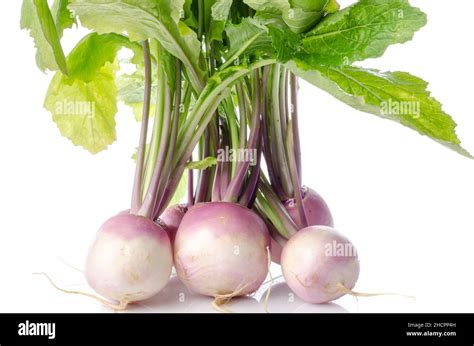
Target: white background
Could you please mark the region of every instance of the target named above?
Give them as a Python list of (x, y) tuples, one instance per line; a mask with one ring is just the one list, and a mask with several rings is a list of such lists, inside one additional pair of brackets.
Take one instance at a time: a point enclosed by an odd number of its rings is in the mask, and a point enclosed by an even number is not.
[[(369, 292), (396, 292), (416, 295), (416, 300), (388, 296), (356, 300), (346, 296), (330, 305), (310, 305), (294, 299), (284, 284), (274, 286), (269, 305), (269, 311), (322, 312), (474, 312), (474, 282), (472, 266), (474, 262), (474, 161), (467, 159), (416, 133), (397, 124), (355, 111), (303, 82), (301, 92), (302, 135), (304, 162), (304, 183), (321, 192), (332, 209), (338, 229), (349, 237), (357, 247), (361, 260), (361, 274), (356, 289)], [(137, 142), (138, 128), (129, 110), (122, 107), (117, 117), (118, 141), (106, 152), (93, 156), (61, 137), (48, 112), (41, 107), (51, 75), (43, 75), (35, 66), (33, 43), (27, 32), (18, 30), (21, 1), (0, 1), (0, 26), (2, 34), (0, 61), (0, 165), (0, 312), (80, 312), (109, 311), (95, 301), (58, 292), (42, 277), (33, 276), (32, 272), (47, 272), (63, 288), (87, 290), (82, 274), (64, 263), (80, 268), (94, 234), (103, 221), (128, 206), (133, 174), (133, 163), (130, 157)], [(472, 44), (474, 3), (470, 0), (452, 1), (411, 1), (428, 13), (429, 23), (409, 44), (392, 46), (383, 58), (362, 64), (384, 70), (408, 71), (429, 81), (434, 96), (443, 102), (445, 111), (453, 115), (459, 126), (458, 133), (467, 149), (474, 153), (473, 70), (474, 53)], [(136, 311), (212, 311), (209, 298), (191, 296), (175, 279), (160, 295), (131, 310)], [(258, 301), (266, 286), (252, 298), (235, 300), (230, 307), (233, 311), (263, 312), (263, 305)], [(69, 52), (81, 35), (69, 30), (63, 42)], [(187, 294), (184, 302), (177, 301), (180, 292)], [(279, 269), (276, 265), (272, 271), (278, 276)]]

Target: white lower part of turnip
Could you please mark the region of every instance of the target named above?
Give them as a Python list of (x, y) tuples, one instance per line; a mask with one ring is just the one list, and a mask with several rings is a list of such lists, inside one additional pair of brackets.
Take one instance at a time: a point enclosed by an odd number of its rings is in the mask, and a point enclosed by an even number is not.
[(139, 216), (122, 214), (109, 219), (98, 231), (96, 238), (89, 251), (85, 268), (85, 275), (90, 286), (98, 293), (104, 297), (117, 302), (122, 306), (131, 302), (143, 300), (154, 296), (166, 285), (169, 280), (173, 263), (171, 245), (166, 232), (159, 226), (150, 220)]
[(315, 303), (325, 303), (336, 299), (350, 292), (355, 285), (359, 275), (359, 262), (356, 250), (348, 239), (332, 228), (324, 226), (311, 226), (298, 231), (287, 243), (282, 250), (281, 265), (286, 282), (293, 292), (306, 302)]

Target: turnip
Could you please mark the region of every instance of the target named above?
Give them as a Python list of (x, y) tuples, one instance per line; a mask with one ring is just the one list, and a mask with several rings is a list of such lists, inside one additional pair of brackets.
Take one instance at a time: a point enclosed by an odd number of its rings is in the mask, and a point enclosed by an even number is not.
[[(306, 187), (302, 187), (303, 199), (302, 200), (308, 226), (313, 226), (320, 225), (332, 227), (334, 225), (332, 216), (328, 206), (322, 197), (315, 191)], [(273, 230), (272, 235), (271, 257), (273, 262), (280, 264), (281, 260), (281, 255), (282, 249), (287, 240), (283, 237), (270, 225), (270, 228)], [(284, 205), (286, 211), (293, 221), (297, 220), (298, 216), (298, 211), (296, 207), (295, 201), (292, 199), (285, 202)]]
[[(315, 191), (307, 187), (303, 186), (301, 190), (302, 190), (302, 197), (303, 207), (305, 212), (307, 224), (310, 226), (315, 225), (321, 225), (333, 227), (334, 223), (332, 215), (328, 206), (324, 199)], [(294, 200), (289, 200), (284, 203), (286, 209), (292, 220), (297, 220), (298, 216), (298, 211)]]
[[(283, 67), (273, 67), (264, 76), (264, 85), (270, 84), (265, 100), (265, 111), (263, 131), (264, 154), (267, 165), (269, 180), (262, 176), (260, 183), (261, 194), (257, 198), (257, 210), (266, 220), (272, 233), (272, 260), (279, 265), (282, 248), (288, 239), (300, 229), (314, 225), (334, 226), (334, 222), (329, 207), (321, 196), (315, 191), (301, 185), (302, 177), (302, 171), (301, 152), (298, 126), (297, 85), (297, 78)], [(291, 97), (288, 101), (288, 94), (289, 89)], [(323, 7), (326, 2), (317, 5)], [(291, 101), (291, 108), (287, 106)]]
[(174, 256), (177, 274), (186, 286), (194, 292), (214, 297), (219, 297), (228, 295), (239, 296), (248, 294), (255, 291), (263, 282), (267, 274), (268, 258), (267, 249), (270, 245), (270, 238), (265, 224), (256, 213), (238, 204), (222, 202), (196, 204), (187, 212), (182, 221), (175, 239)]
[(336, 299), (350, 292), (355, 285), (359, 275), (359, 262), (356, 250), (350, 241), (344, 236), (332, 228), (325, 226), (310, 226), (299, 231), (289, 240), (283, 249), (281, 259), (281, 265), (286, 282), (293, 292), (306, 302), (315, 303), (325, 303)]
[[(99, 230), (87, 256), (85, 271), (85, 275), (89, 284), (97, 293), (110, 300), (118, 302), (117, 308), (126, 308), (128, 303), (147, 299), (159, 292), (169, 280), (173, 263), (172, 256), (171, 243), (167, 234), (160, 225), (154, 222), (157, 203), (161, 196), (157, 192), (159, 186), (165, 182), (168, 176), (160, 174), (163, 162), (162, 158), (166, 153), (165, 149), (156, 157), (156, 161), (146, 157), (146, 141), (149, 121), (152, 81), (152, 71), (150, 47), (148, 41), (144, 41), (142, 45), (144, 55), (145, 81), (144, 103), (140, 136), (136, 162), (135, 176), (132, 195), (131, 209), (121, 213), (105, 222)], [(145, 163), (153, 172), (152, 179), (147, 185), (145, 177)], [(163, 114), (161, 120), (170, 127), (170, 114)], [(180, 100), (180, 92), (177, 92), (176, 100)]]
[(173, 263), (170, 241), (165, 231), (158, 225), (149, 219), (135, 215), (118, 215), (105, 222), (98, 232), (96, 238), (89, 251), (86, 262), (85, 275), (90, 286), (97, 292), (107, 298), (118, 302), (120, 306), (125, 306), (130, 302), (144, 300), (158, 293), (166, 284), (170, 276)]
[[(254, 211), (248, 208), (253, 202), (260, 171), (260, 153), (252, 169), (248, 160), (239, 161), (233, 173), (223, 168), (223, 162), (219, 162), (214, 181), (211, 202), (196, 204), (189, 209), (183, 218), (177, 232), (174, 245), (174, 258), (177, 274), (186, 286), (194, 292), (216, 298), (213, 305), (218, 306), (237, 296), (243, 296), (253, 292), (262, 284), (268, 273), (270, 238), (266, 224)], [(241, 118), (251, 115), (251, 129), (249, 138), (225, 138), (226, 134), (232, 136), (232, 132), (226, 128), (232, 119), (221, 123), (223, 141), (233, 143), (242, 149), (259, 151), (261, 131), (261, 79), (259, 71), (255, 71), (252, 77), (252, 114), (244, 114)], [(233, 132), (234, 136), (246, 136), (243, 132)]]
[(187, 211), (187, 206), (183, 204), (174, 205), (169, 207), (161, 214), (159, 218), (159, 222), (162, 226), (162, 227), (167, 233), (172, 245), (173, 246), (177, 230), (184, 216)]
[[(332, 229), (333, 219), (327, 204), (315, 191), (303, 187), (302, 167), (298, 125), (297, 75), (353, 107), (397, 121), (467, 156), (454, 131), (454, 123), (428, 91), (424, 81), (402, 72), (389, 73), (352, 66), (354, 62), (380, 56), (390, 44), (403, 43), (426, 23), (425, 15), (406, 1), (360, 1), (338, 14), (325, 17), (340, 8), (335, 0), (247, 1), (243, 7), (232, 0), (211, 8), (207, 1), (193, 1), (191, 13), (169, 1), (156, 11), (154, 2), (149, 6), (138, 1), (72, 1), (66, 6), (48, 6), (48, 1), (24, 0), (21, 27), (29, 29), (35, 40), (47, 38), (44, 44), (37, 44), (39, 69), (56, 71), (45, 99), (45, 107), (51, 112), (60, 132), (74, 143), (95, 154), (107, 148), (116, 138), (115, 123), (118, 101), (142, 110), (140, 139), (137, 154), (131, 208), (107, 221), (100, 229), (87, 257), (86, 276), (91, 286), (108, 300), (96, 298), (115, 308), (124, 308), (129, 303), (150, 297), (164, 286), (169, 276), (172, 259), (172, 243), (179, 276), (194, 291), (215, 297), (220, 302), (255, 291), (266, 275), (270, 247), (272, 260), (281, 263), (290, 287), (307, 301), (320, 302), (332, 300), (345, 293), (356, 294), (351, 290), (359, 274), (357, 256), (323, 256), (323, 244), (331, 240), (343, 242), (348, 240)], [(218, 149), (258, 151), (256, 166), (250, 167), (248, 162), (225, 161), (203, 168), (191, 168), (195, 155), (200, 162), (217, 162)], [(60, 41), (64, 31), (77, 21), (88, 28), (88, 33), (66, 58)], [(181, 207), (169, 207), (184, 173), (192, 177), (195, 169), (199, 169), (196, 191), (189, 178), (187, 215)], [(397, 102), (421, 104), (415, 118), (400, 114), (387, 114), (384, 104)], [(131, 49), (136, 70), (132, 75), (118, 73), (121, 47)], [(195, 15), (197, 21), (177, 17), (178, 12)], [(152, 127), (150, 121), (151, 101), (156, 101)], [(371, 28), (373, 17), (380, 18), (380, 28)], [(267, 171), (260, 170), (261, 153), (266, 161)], [(273, 20), (262, 20), (269, 12)]]

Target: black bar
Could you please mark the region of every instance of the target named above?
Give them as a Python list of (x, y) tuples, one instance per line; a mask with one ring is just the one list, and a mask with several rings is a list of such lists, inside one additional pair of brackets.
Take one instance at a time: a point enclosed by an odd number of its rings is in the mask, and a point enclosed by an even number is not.
[[(0, 346), (15, 345), (85, 345), (98, 344), (103, 345), (186, 344), (190, 345), (201, 344), (232, 344), (349, 345), (474, 345), (474, 314), (468, 314), (265, 314), (138, 314), (113, 313), (109, 314), (8, 314), (0, 315)], [(33, 323), (55, 323), (54, 338), (50, 339), (53, 329), (44, 324), (39, 326)], [(36, 333), (37, 331), (47, 335), (39, 336), (20, 336), (19, 333)]]

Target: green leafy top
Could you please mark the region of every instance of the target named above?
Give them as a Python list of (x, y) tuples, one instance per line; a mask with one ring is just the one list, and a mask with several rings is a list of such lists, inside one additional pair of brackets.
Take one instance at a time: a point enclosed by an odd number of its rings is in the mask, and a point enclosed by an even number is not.
[[(36, 61), (41, 70), (57, 71), (49, 89), (45, 104), (52, 114), (62, 134), (93, 153), (105, 149), (115, 138), (115, 117), (117, 100), (122, 100), (133, 107), (138, 119), (144, 105), (139, 97), (145, 90), (136, 83), (143, 81), (143, 53), (138, 41), (149, 40), (152, 48), (154, 71), (163, 78), (169, 91), (163, 91), (164, 84), (154, 83), (152, 112), (166, 110), (166, 97), (171, 97), (176, 88), (175, 57), (182, 63), (183, 118), (179, 121), (185, 122), (195, 100), (201, 99), (200, 103), (209, 106), (234, 84), (220, 90), (236, 69), (258, 63), (264, 59), (274, 59), (297, 75), (309, 81), (354, 108), (396, 121), (465, 155), (470, 156), (461, 146), (455, 131), (456, 124), (429, 92), (425, 81), (404, 72), (384, 72), (352, 66), (356, 62), (381, 56), (390, 45), (403, 43), (411, 40), (416, 32), (426, 24), (426, 15), (407, 0), (360, 0), (351, 6), (340, 10), (336, 0), (211, 0), (207, 1), (187, 0), (56, 0), (50, 9), (46, 0), (23, 0), (20, 26), (29, 30), (37, 48)], [(82, 40), (66, 59), (60, 43), (64, 30), (73, 26), (76, 20), (77, 15), (81, 24), (95, 32)], [(119, 66), (116, 60), (117, 53), (123, 46), (135, 52), (136, 73), (121, 77), (118, 92), (115, 74)], [(95, 105), (95, 116), (77, 114), (79, 107), (67, 101)], [(418, 108), (416, 114), (384, 109), (388, 104), (402, 106), (411, 104)], [(205, 123), (194, 119), (189, 128), (185, 127), (179, 138), (188, 138), (193, 130)], [(156, 68), (160, 49), (164, 52), (159, 59), (163, 68)], [(66, 116), (61, 105), (70, 107)], [(176, 143), (182, 153), (185, 149), (181, 143)], [(246, 75), (240, 77), (245, 88)]]

